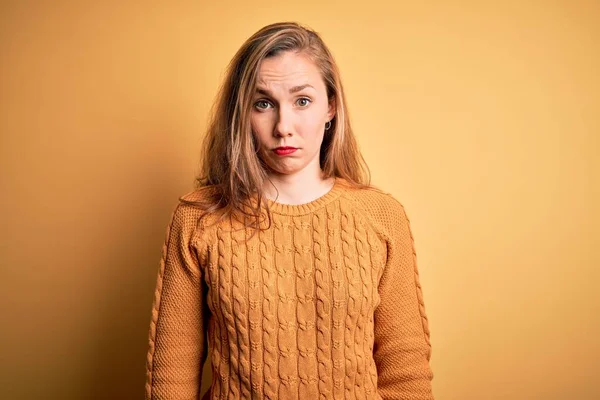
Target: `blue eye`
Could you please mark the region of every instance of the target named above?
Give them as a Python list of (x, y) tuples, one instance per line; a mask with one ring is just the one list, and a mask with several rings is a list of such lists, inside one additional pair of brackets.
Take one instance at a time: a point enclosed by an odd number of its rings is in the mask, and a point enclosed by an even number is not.
[(268, 101), (264, 100), (260, 100), (255, 103), (255, 108), (257, 108), (259, 110), (264, 110), (268, 109), (271, 105)]
[(299, 98), (296, 103), (297, 103), (298, 106), (303, 107), (307, 107), (311, 102), (311, 100), (307, 98), (303, 97), (304, 98)]

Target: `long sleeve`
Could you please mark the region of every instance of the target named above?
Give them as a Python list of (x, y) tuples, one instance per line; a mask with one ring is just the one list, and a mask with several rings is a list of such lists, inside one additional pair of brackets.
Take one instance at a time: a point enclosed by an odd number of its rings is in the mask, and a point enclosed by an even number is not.
[(375, 329), (374, 357), (378, 372), (378, 390), (383, 399), (432, 400), (433, 396), (431, 388), (432, 373), (429, 364), (431, 350), (428, 326), (416, 262), (413, 239), (408, 219), (402, 206), (396, 201), (388, 221), (387, 262), (379, 284), (380, 303), (375, 311)]
[(197, 220), (197, 210), (189, 206), (179, 205), (174, 212), (167, 232), (158, 274), (149, 335), (149, 346), (146, 365), (147, 366), (145, 396), (147, 400), (170, 399), (197, 399), (200, 392), (202, 365), (206, 357), (206, 343), (205, 328), (207, 315), (201, 270), (193, 241)]

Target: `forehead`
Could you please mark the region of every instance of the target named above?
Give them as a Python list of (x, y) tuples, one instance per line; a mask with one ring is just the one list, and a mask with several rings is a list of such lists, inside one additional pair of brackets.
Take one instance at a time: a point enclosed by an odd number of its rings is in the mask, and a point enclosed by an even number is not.
[(267, 58), (262, 61), (258, 73), (257, 82), (259, 86), (282, 85), (298, 85), (308, 83), (316, 87), (319, 83), (324, 86), (320, 71), (314, 62), (305, 54), (294, 52), (285, 52), (276, 56)]

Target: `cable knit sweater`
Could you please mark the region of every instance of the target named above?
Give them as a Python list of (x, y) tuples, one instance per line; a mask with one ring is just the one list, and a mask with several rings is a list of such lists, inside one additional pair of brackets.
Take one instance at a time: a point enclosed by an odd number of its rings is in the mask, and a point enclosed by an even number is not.
[[(146, 399), (199, 399), (202, 367), (210, 344), (213, 376), (209, 399), (432, 399), (429, 332), (415, 259), (415, 254), (409, 222), (402, 206), (391, 196), (373, 189), (354, 189), (338, 178), (333, 188), (324, 196), (304, 205), (286, 205), (269, 201), (273, 221), (269, 228), (254, 235), (232, 219), (213, 224), (209, 215), (198, 222), (203, 210), (182, 203), (175, 209), (168, 229), (158, 276), (150, 330), (146, 388)], [(198, 199), (199, 191), (184, 196), (189, 200)]]

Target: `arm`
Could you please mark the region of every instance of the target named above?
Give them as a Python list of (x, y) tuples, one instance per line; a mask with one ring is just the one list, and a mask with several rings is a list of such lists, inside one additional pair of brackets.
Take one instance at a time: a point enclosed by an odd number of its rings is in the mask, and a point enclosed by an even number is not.
[(386, 265), (379, 284), (380, 303), (375, 311), (375, 336), (374, 357), (378, 372), (378, 391), (384, 399), (428, 400), (433, 399), (431, 384), (433, 376), (429, 363), (431, 351), (428, 326), (415, 258), (414, 245), (408, 219), (402, 207), (398, 206), (388, 223), (389, 231), (387, 242), (388, 252)]
[(200, 390), (202, 365), (206, 357), (205, 322), (207, 315), (205, 308), (204, 293), (198, 259), (192, 244), (198, 213), (190, 207), (179, 205), (173, 214), (166, 236), (157, 281), (149, 335), (149, 348), (147, 356), (145, 398), (149, 400), (168, 399), (197, 399)]

